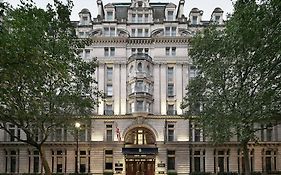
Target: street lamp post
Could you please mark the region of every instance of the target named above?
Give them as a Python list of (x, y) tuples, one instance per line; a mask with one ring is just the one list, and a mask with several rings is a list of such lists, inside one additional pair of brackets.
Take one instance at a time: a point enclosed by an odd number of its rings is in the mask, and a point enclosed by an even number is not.
[(78, 174), (78, 170), (79, 164), (78, 157), (79, 153), (78, 155), (79, 149), (79, 131), (81, 124), (78, 122), (75, 123), (76, 133), (76, 160), (75, 169), (75, 173)]

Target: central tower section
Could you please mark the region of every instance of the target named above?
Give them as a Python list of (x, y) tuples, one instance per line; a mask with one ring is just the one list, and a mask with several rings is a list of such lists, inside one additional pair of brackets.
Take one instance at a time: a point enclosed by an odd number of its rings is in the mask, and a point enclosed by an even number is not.
[(130, 113), (134, 116), (146, 116), (149, 114), (153, 113), (152, 105), (153, 103), (153, 78), (152, 74), (153, 70), (153, 64), (152, 59), (148, 54), (142, 53), (136, 53), (129, 57), (127, 64), (128, 72), (127, 84), (128, 100), (128, 104), (129, 108), (128, 109), (128, 113)]

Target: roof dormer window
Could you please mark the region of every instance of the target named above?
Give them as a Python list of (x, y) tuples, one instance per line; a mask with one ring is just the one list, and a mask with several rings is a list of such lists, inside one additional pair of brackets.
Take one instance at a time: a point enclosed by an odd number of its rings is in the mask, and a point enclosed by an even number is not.
[(215, 22), (218, 23), (220, 22), (220, 16), (215, 16)]
[(198, 24), (198, 17), (196, 16), (192, 16), (192, 24), (194, 25)]
[(168, 11), (168, 18), (167, 19), (168, 21), (172, 21), (173, 20), (174, 12), (175, 11)]
[(107, 19), (108, 21), (112, 21), (113, 19), (113, 12), (112, 11), (108, 11), (107, 14)]

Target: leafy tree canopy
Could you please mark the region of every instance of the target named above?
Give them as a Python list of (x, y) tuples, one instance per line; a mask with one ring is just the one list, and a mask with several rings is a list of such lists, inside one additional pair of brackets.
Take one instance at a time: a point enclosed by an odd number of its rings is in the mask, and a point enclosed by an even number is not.
[[(1, 4), (2, 20), (0, 34), (0, 122), (0, 127), (9, 133), (9, 124), (14, 125), (21, 129), (26, 134), (26, 138), (15, 136), (10, 132), (11, 136), (36, 147), (39, 149), (46, 140), (53, 129), (57, 127), (68, 126), (79, 117), (80, 119), (88, 116), (92, 114), (94, 108), (97, 104), (97, 100), (100, 94), (95, 87), (96, 82), (93, 77), (96, 65), (95, 59), (84, 61), (78, 54), (85, 45), (90, 43), (89, 41), (79, 40), (76, 37), (75, 31), (69, 17), (73, 3), (69, 0), (66, 5), (54, 0), (54, 5), (48, 5), (46, 10), (38, 8), (30, 1), (24, 2), (16, 8), (12, 8), (6, 4)], [(36, 140), (40, 132), (40, 141)]]

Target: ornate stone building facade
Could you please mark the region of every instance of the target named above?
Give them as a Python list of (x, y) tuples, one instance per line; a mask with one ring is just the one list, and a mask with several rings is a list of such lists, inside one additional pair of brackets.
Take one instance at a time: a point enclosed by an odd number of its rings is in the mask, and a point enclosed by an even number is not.
[[(54, 173), (90, 173), (96, 175), (107, 174), (140, 175), (172, 174), (185, 175), (195, 172), (243, 172), (243, 157), (236, 138), (232, 138), (228, 143), (214, 146), (204, 137), (201, 129), (192, 121), (183, 119), (181, 115), (185, 112), (179, 107), (186, 92), (185, 88), (189, 80), (197, 74), (188, 55), (188, 42), (195, 32), (214, 22), (220, 27), (224, 26), (223, 11), (219, 8), (214, 9), (209, 21), (202, 21), (203, 12), (197, 8), (193, 8), (187, 17), (183, 12), (185, 0), (179, 0), (179, 4), (167, 3), (151, 3), (147, 0), (133, 0), (127, 3), (112, 3), (104, 5), (101, 0), (97, 0), (98, 14), (93, 19), (88, 9), (83, 9), (79, 14), (80, 21), (74, 21), (78, 36), (82, 38), (90, 38), (94, 41), (91, 46), (81, 49), (80, 56), (86, 60), (96, 56), (99, 63), (95, 76), (98, 82), (98, 88), (106, 93), (106, 97), (97, 108), (91, 122), (81, 126), (79, 132), (79, 141), (72, 136), (64, 129), (57, 128), (46, 143), (46, 153), (51, 169)], [(33, 173), (42, 171), (38, 151), (9, 137), (6, 133), (0, 130), (0, 173)], [(281, 171), (281, 126), (275, 126), (256, 134), (260, 140), (258, 144), (250, 143), (251, 171)], [(10, 125), (10, 131), (18, 135), (23, 135), (15, 126)]]

